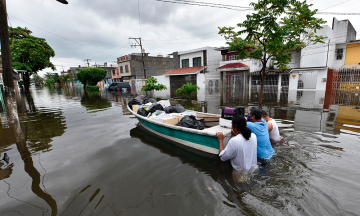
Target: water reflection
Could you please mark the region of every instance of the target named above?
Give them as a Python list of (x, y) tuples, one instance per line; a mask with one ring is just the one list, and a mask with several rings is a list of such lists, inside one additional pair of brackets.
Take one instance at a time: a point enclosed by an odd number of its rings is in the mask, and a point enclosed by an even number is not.
[(81, 105), (85, 107), (86, 107), (87, 111), (91, 112), (92, 113), (101, 111), (105, 110), (110, 107), (111, 107), (111, 103), (109, 100), (105, 99), (102, 98), (100, 93), (89, 93), (85, 92), (82, 97), (81, 100)]
[[(215, 156), (204, 155), (163, 140), (145, 131), (137, 125), (138, 121), (130, 115), (125, 107), (133, 96), (107, 92), (102, 92), (93, 97), (84, 93), (82, 88), (69, 87), (55, 88), (53, 94), (47, 89), (32, 89), (33, 98), (20, 97), (18, 109), (21, 121), (20, 130), (14, 130), (4, 120), (0, 129), (0, 160), (6, 152), (10, 158), (8, 165), (4, 160), (0, 161), (0, 187), (4, 195), (0, 197), (0, 215), (22, 214), (27, 215), (157, 215), (166, 214), (189, 215), (292, 215), (298, 214), (315, 215), (356, 215), (358, 207), (356, 201), (360, 192), (358, 164), (359, 112), (355, 94), (339, 103), (328, 102), (325, 93), (285, 92), (279, 99), (278, 92), (270, 95), (263, 107), (279, 124), (281, 135), (286, 138), (285, 144), (274, 146), (277, 153), (272, 164), (260, 167), (260, 171), (246, 184), (235, 183), (232, 178), (230, 162), (223, 163)], [(230, 90), (229, 92), (213, 87), (199, 93), (198, 100), (175, 100), (171, 99), (171, 103), (180, 103), (187, 108), (205, 112), (218, 113), (225, 106), (257, 106), (256, 100), (251, 99), (251, 95), (243, 97), (243, 93)], [(94, 111), (103, 111), (101, 116), (87, 114)], [(17, 138), (22, 132), (24, 140)], [(322, 105), (320, 94), (325, 96)], [(323, 109), (319, 105), (328, 106)]]

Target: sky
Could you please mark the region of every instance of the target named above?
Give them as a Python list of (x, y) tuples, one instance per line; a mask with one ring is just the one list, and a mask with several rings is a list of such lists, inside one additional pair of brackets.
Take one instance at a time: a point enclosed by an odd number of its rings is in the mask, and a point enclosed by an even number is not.
[[(16, 27), (26, 27), (32, 31), (34, 36), (46, 39), (49, 45), (54, 49), (56, 56), (51, 60), (57, 68), (56, 72), (65, 71), (70, 67), (85, 66), (84, 59), (91, 59), (90, 65), (107, 63), (116, 65), (116, 58), (127, 54), (140, 52), (140, 47), (130, 48), (129, 37), (141, 37), (145, 51), (152, 56), (160, 54), (165, 56), (176, 51), (184, 51), (207, 46), (216, 47), (227, 45), (225, 39), (218, 34), (218, 27), (225, 27), (234, 26), (244, 20), (249, 11), (236, 11), (226, 9), (169, 3), (152, 0), (67, 0), (69, 4), (65, 5), (53, 0), (7, 0), (7, 7), (9, 18), (9, 26)], [(310, 0), (314, 9), (325, 12), (336, 12), (357, 13), (360, 6), (360, 0)], [(348, 15), (315, 15), (327, 21), (327, 25), (331, 26), (333, 17), (339, 20), (349, 19), (359, 34), (360, 39), (360, 22), (359, 15), (352, 16)], [(242, 6), (249, 7), (250, 0), (195, 0), (202, 2)], [(48, 72), (52, 72), (51, 68), (38, 72), (41, 76)]]

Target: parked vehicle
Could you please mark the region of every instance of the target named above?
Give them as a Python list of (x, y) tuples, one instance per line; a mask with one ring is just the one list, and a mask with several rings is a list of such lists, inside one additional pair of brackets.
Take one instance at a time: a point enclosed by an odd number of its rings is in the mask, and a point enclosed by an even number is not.
[(129, 83), (127, 82), (121, 82), (117, 83), (112, 83), (108, 88), (108, 90), (113, 91), (117, 91), (123, 93), (130, 93), (131, 91), (131, 87)]

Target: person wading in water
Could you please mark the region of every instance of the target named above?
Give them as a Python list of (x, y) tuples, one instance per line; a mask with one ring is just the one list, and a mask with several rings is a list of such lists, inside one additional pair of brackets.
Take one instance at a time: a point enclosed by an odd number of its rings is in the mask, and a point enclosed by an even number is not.
[(276, 121), (268, 116), (267, 112), (263, 110), (262, 113), (262, 118), (267, 122), (268, 126), (270, 140), (272, 144), (282, 142), (284, 141), (284, 138), (281, 137), (280, 134)]
[(248, 172), (257, 168), (257, 139), (256, 134), (252, 133), (250, 129), (246, 127), (247, 123), (244, 117), (236, 116), (232, 118), (232, 135), (235, 136), (231, 138), (225, 149), (223, 142), (225, 135), (218, 131), (217, 135), (219, 142), (219, 156), (222, 161), (230, 160), (232, 167), (234, 168), (233, 173), (233, 178), (237, 180), (242, 182), (247, 181), (248, 177), (247, 173), (252, 173)]
[(256, 135), (257, 139), (257, 156), (260, 160), (261, 162), (266, 164), (270, 162), (270, 160), (275, 153), (275, 151), (272, 147), (270, 141), (268, 129), (268, 125), (266, 121), (262, 119), (262, 112), (259, 108), (255, 108), (250, 110), (249, 115), (249, 120), (252, 122), (248, 122), (247, 127)]

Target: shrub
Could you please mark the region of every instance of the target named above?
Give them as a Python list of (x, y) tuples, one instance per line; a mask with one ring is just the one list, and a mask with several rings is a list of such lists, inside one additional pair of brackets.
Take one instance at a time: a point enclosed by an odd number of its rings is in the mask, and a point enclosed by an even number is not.
[(190, 99), (192, 98), (192, 94), (198, 90), (201, 89), (196, 85), (192, 85), (192, 83), (189, 83), (189, 82), (183, 85), (183, 86), (176, 90), (175, 94), (177, 95), (181, 94), (183, 95), (187, 95)]
[(156, 91), (167, 90), (167, 87), (165, 85), (161, 84), (157, 84), (157, 79), (153, 77), (151, 77), (145, 80), (145, 86), (143, 86), (141, 90), (146, 92), (155, 90)]
[(100, 87), (98, 86), (88, 86), (85, 88), (89, 91), (99, 91)]

